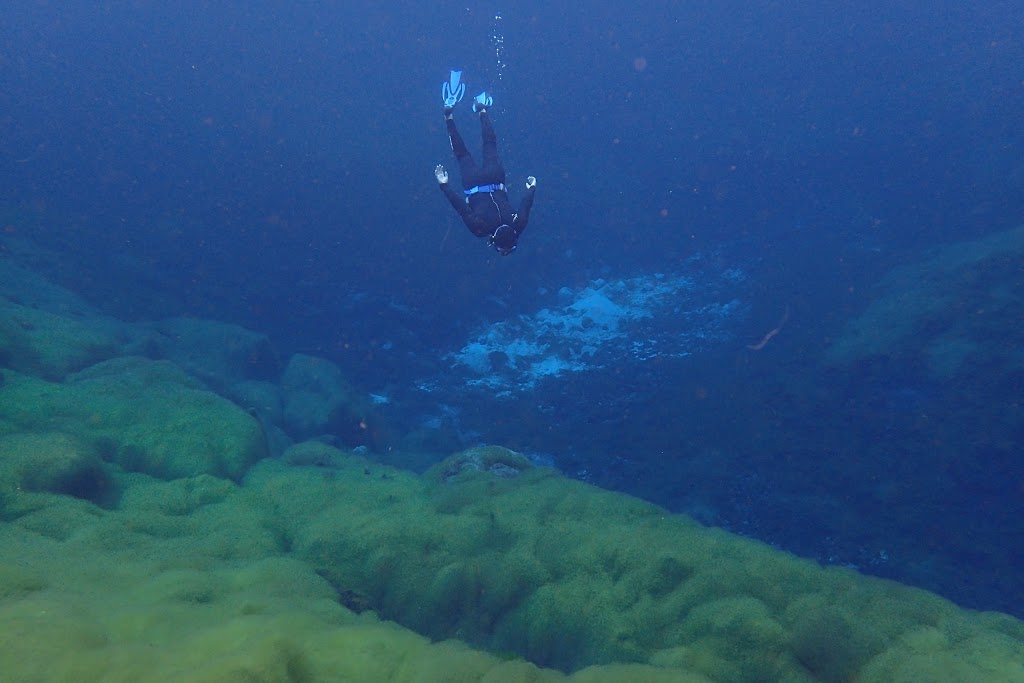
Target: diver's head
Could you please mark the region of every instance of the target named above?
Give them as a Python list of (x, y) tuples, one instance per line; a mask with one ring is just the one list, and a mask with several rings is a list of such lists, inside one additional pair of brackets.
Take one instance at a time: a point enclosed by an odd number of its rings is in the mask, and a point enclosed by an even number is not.
[(501, 255), (506, 256), (512, 253), (516, 248), (518, 239), (518, 235), (514, 228), (507, 224), (501, 224), (489, 238), (488, 243), (496, 249)]

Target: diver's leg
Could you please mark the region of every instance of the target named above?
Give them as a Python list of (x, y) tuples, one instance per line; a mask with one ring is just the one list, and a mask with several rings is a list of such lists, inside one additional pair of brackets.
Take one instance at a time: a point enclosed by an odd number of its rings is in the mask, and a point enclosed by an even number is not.
[(483, 152), (482, 169), (485, 183), (505, 183), (505, 172), (498, 153), (496, 134), (491, 119), (486, 111), (482, 111), (479, 115), (481, 124), (481, 130), (483, 146)]
[(469, 189), (479, 184), (478, 179), (480, 176), (480, 172), (467, 147), (456, 127), (453, 119), (446, 119), (447, 129), (453, 152), (460, 168), (460, 174), (464, 189)]

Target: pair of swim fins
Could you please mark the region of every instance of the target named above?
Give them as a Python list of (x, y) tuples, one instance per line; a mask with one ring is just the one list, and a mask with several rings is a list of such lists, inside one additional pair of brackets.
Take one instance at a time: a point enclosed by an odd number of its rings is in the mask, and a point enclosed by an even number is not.
[[(466, 87), (462, 80), (462, 70), (451, 70), (449, 80), (442, 85), (442, 96), (445, 107), (454, 107), (464, 96)], [(486, 91), (477, 95), (474, 99), (473, 110), (477, 111), (482, 108), (490, 107), (493, 103), (493, 97), (486, 93)]]

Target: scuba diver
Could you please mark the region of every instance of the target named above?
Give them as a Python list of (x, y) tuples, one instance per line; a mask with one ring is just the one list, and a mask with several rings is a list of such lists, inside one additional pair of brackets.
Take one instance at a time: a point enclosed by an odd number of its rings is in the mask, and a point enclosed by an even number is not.
[(453, 110), (465, 92), (465, 84), (461, 82), (461, 71), (452, 71), (448, 82), (443, 83), (444, 115), (452, 149), (459, 166), (464, 192), (458, 193), (449, 186), (449, 175), (442, 164), (435, 167), (435, 176), (441, 189), (471, 232), (478, 237), (486, 237), (488, 245), (494, 247), (503, 257), (511, 254), (516, 248), (519, 239), (526, 228), (535, 193), (536, 178), (530, 175), (526, 181), (526, 193), (523, 197), (518, 214), (512, 211), (505, 183), (505, 171), (498, 155), (496, 135), (486, 109), (493, 104), (493, 98), (484, 91), (475, 97), (472, 110), (480, 117), (483, 146), (482, 165), (478, 166), (469, 152), (454, 123)]

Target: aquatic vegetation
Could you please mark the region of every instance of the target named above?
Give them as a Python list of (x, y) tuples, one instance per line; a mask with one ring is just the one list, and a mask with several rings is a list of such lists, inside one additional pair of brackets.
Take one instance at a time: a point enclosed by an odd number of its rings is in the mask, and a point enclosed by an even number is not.
[(164, 479), (206, 473), (238, 480), (251, 464), (267, 455), (266, 441), (258, 422), (234, 403), (203, 389), (201, 384), (170, 363), (128, 356), (99, 363), (59, 384), (8, 372), (0, 412), (0, 432), (58, 431), (71, 434), (98, 448), (104, 459), (130, 471), (141, 471)]
[[(114, 356), (73, 371), (18, 363), (55, 338), (75, 347), (66, 337), (19, 336), (0, 383), (0, 548), (0, 671), (13, 680), (93, 681), (268, 680), (722, 681), (813, 681), (1024, 680), (1024, 624), (1006, 615), (972, 613), (927, 592), (800, 559), (630, 497), (574, 481), (499, 445), (454, 453), (421, 476), (313, 439), (295, 444), (275, 421), (300, 434), (301, 405), (311, 406), (309, 436), (367, 403), (350, 389), (337, 368), (311, 356), (294, 359), (287, 387), (248, 371), (235, 352), (196, 365), (201, 350), (160, 347), (179, 362), (119, 354), (155, 348), (149, 330), (125, 325), (115, 336), (125, 344)], [(563, 327), (611, 344), (620, 324), (649, 321), (647, 314), (619, 315), (658, 289), (656, 278), (637, 288), (611, 286), (569, 299), (566, 309), (588, 312)], [(192, 340), (230, 336), (262, 349), (262, 340), (222, 327), (181, 321)], [(219, 366), (227, 375), (211, 382), (195, 375)], [(721, 310), (703, 309), (714, 320), (728, 318)]]
[(9, 512), (0, 532), (6, 558), (0, 562), (0, 665), (9, 675), (57, 680), (230, 680), (241, 676), (283, 681), (356, 680), (530, 680), (746, 681), (753, 679), (808, 681), (977, 680), (978, 671), (1018, 681), (1024, 673), (1024, 625), (1000, 614), (971, 614), (936, 596), (844, 570), (829, 569), (666, 513), (655, 506), (565, 479), (551, 470), (530, 468), (516, 454), (498, 449), (455, 455), (452, 462), (511, 462), (522, 468), (518, 477), (502, 477), (486, 468), (452, 478), (441, 476), (451, 462), (420, 478), (317, 443), (304, 443), (290, 464), (264, 459), (238, 484), (207, 474), (165, 481), (109, 469), (122, 492), (116, 506), (103, 509), (63, 494), (25, 492), (3, 482)]

